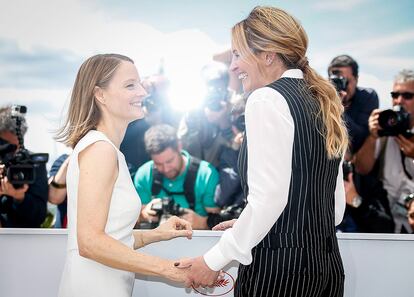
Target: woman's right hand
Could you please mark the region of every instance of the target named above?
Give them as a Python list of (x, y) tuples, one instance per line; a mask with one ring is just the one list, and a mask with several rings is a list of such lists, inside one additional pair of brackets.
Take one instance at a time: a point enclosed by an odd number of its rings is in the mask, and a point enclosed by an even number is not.
[(234, 224), (237, 220), (238, 219), (231, 219), (233, 220), (224, 221), (218, 224), (211, 229), (214, 231), (223, 231), (229, 228), (232, 228)]

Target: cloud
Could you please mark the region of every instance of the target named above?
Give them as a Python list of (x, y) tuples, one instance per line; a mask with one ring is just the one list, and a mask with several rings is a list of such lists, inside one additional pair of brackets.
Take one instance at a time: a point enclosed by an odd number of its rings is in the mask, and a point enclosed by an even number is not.
[(397, 48), (397, 47), (408, 43), (414, 41), (414, 29), (410, 29), (402, 32), (398, 32), (393, 34), (389, 34), (384, 36), (361, 40), (352, 40), (347, 43), (339, 45), (343, 48), (346, 48), (350, 50), (358, 50), (362, 56), (363, 53), (368, 55), (374, 53), (376, 54), (387, 50)]
[(198, 70), (211, 58), (213, 53), (221, 51), (223, 47), (213, 41), (210, 36), (199, 30), (193, 29), (164, 33), (138, 21), (112, 18), (111, 11), (105, 11), (93, 2), (69, 1), (52, 1), (48, 0), (37, 2), (18, 0), (12, 3), (6, 1), (0, 11), (0, 18), (5, 25), (0, 27), (0, 99), (3, 104), (22, 104), (28, 107), (27, 118), (30, 126), (26, 139), (28, 147), (36, 151), (49, 152), (53, 151), (55, 156), (61, 150), (61, 146), (56, 146), (52, 138), (50, 131), (58, 127), (65, 105), (67, 105), (71, 87), (75, 78), (76, 72), (82, 60), (96, 53), (115, 52), (127, 55), (134, 59), (141, 76), (148, 75), (158, 71), (160, 59), (163, 58), (166, 72), (177, 76), (188, 84), (189, 79), (199, 75)]
[(390, 93), (392, 89), (393, 84), (393, 80), (385, 80), (381, 79), (374, 75), (367, 73), (360, 73), (359, 75), (358, 86), (373, 88), (377, 93), (379, 97), (379, 105), (381, 109), (386, 109), (391, 107), (391, 103)]
[(349, 0), (345, 1), (325, 0), (324, 0), (316, 2), (313, 6), (316, 11), (348, 11), (353, 9), (369, 1), (367, 0)]
[(26, 51), (19, 48), (16, 42), (0, 39), (0, 87), (13, 87), (26, 89), (29, 88), (48, 88), (52, 89), (57, 88), (68, 87), (73, 81), (81, 61), (80, 57), (76, 56), (68, 51), (58, 50), (42, 49), (38, 48), (31, 51)]
[[(0, 13), (0, 20), (9, 26), (0, 26), (0, 38), (16, 40), (19, 48), (27, 52), (33, 51), (39, 46), (45, 47), (56, 50), (69, 50), (76, 55), (84, 58), (99, 52), (113, 52), (125, 54), (134, 59), (139, 67), (143, 68), (146, 73), (155, 72), (160, 58), (164, 56), (173, 48), (179, 48), (181, 53), (176, 53), (175, 58), (181, 60), (196, 56), (204, 58), (221, 49), (210, 37), (197, 30), (183, 30), (165, 34), (145, 24), (135, 20), (121, 20), (112, 16), (110, 11), (105, 11), (94, 2), (74, 1), (59, 1), (47, 0), (40, 2), (24, 1), (18, 0), (12, 3), (8, 2)], [(51, 12), (46, 15), (45, 11)]]
[(56, 120), (60, 117), (64, 107), (68, 102), (70, 94), (70, 88), (63, 89), (37, 89), (33, 88), (31, 89), (9, 88), (0, 88), (0, 97), (1, 105), (9, 105), (13, 104), (26, 105), (28, 109), (28, 115), (36, 114), (41, 115), (50, 121)]

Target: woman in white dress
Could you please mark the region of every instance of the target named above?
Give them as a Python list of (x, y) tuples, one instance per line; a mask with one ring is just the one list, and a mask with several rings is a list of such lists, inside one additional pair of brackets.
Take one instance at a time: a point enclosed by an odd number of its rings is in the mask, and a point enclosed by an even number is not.
[(150, 243), (181, 236), (191, 238), (192, 232), (190, 224), (184, 220), (174, 217), (156, 229), (145, 232), (133, 229), (139, 215), (141, 207), (140, 199), (132, 183), (123, 154), (118, 150), (129, 122), (143, 117), (142, 100), (147, 95), (140, 82), (140, 77), (132, 60), (125, 56), (114, 54), (105, 54), (91, 57), (84, 62), (79, 70), (72, 92), (68, 116), (64, 125), (56, 137), (74, 149), (68, 166), (67, 177), (68, 203), (68, 241), (66, 262), (59, 290), (59, 296), (132, 296), (135, 273), (158, 276), (177, 282), (186, 282), (188, 270), (182, 270), (175, 267), (172, 261), (140, 253), (134, 250)]

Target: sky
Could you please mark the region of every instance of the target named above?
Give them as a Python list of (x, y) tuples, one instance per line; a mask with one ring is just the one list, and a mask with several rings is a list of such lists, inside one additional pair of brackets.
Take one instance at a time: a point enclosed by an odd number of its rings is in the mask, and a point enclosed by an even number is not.
[[(380, 108), (387, 108), (391, 106), (390, 94), (393, 77), (403, 68), (414, 68), (414, 0), (350, 0), (280, 1), (212, 0), (138, 1), (46, 0), (28, 1), (16, 0), (12, 1), (0, 0), (0, 105), (11, 104), (25, 104), (28, 108), (27, 120), (30, 127), (25, 139), (26, 147), (35, 152), (48, 152), (52, 161), (67, 148), (53, 140), (53, 131), (58, 128), (67, 107), (71, 89), (79, 66), (88, 57), (97, 53), (117, 52), (133, 58), (141, 76), (146, 76), (157, 72), (161, 63), (180, 97), (191, 101), (199, 84), (199, 69), (211, 60), (212, 55), (230, 48), (230, 30), (233, 25), (247, 16), (256, 5), (272, 5), (286, 10), (300, 20), (309, 37), (308, 57), (311, 66), (325, 77), (327, 67), (332, 58), (340, 54), (349, 54), (358, 61), (360, 68), (359, 86), (374, 88), (380, 96)], [(189, 107), (182, 102), (176, 106)]]

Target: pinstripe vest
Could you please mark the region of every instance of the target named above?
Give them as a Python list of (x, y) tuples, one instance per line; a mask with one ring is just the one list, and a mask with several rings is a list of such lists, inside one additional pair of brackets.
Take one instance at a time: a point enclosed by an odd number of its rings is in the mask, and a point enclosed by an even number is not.
[[(304, 80), (286, 77), (278, 80), (268, 86), (278, 91), (286, 99), (294, 124), (294, 137), (292, 157), (292, 170), (287, 204), (284, 210), (269, 232), (258, 246), (270, 248), (289, 247), (318, 247), (338, 250), (336, 241), (326, 240), (335, 238), (335, 189), (340, 159), (328, 159), (324, 139), (318, 131), (322, 131), (323, 123), (321, 119), (316, 117), (320, 109), (318, 103), (312, 98), (307, 89)], [(245, 198), (248, 194), (247, 171), (247, 140), (246, 136), (240, 151), (238, 166)]]

